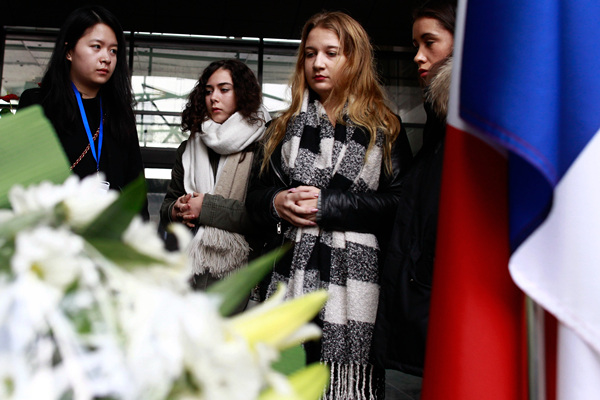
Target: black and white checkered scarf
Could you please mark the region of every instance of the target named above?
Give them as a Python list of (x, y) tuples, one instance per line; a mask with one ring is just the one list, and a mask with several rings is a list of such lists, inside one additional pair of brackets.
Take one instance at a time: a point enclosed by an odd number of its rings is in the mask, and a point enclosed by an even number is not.
[[(274, 291), (277, 282), (285, 281), (288, 285), (288, 296), (296, 297), (320, 288), (327, 289), (329, 298), (318, 319), (323, 329), (321, 344), (321, 360), (331, 367), (331, 386), (324, 398), (347, 399), (374, 399), (373, 366), (368, 362), (379, 295), (378, 253), (379, 247), (375, 235), (348, 231), (326, 231), (317, 226), (301, 228), (291, 227), (284, 235), (295, 243), (291, 264), (281, 262), (275, 269), (269, 292)], [(308, 185), (320, 188), (361, 193), (375, 192), (378, 187), (381, 168), (383, 135), (378, 133), (376, 143), (366, 157), (370, 137), (368, 131), (355, 125), (346, 116), (344, 124), (337, 123), (335, 127), (331, 124), (320, 103), (306, 93), (301, 113), (289, 123), (282, 147), (282, 166), (291, 186)]]

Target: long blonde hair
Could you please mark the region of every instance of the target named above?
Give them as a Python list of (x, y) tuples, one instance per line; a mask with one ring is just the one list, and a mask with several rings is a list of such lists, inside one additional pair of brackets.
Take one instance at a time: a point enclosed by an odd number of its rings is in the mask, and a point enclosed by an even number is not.
[(306, 23), (303, 28), (295, 70), (291, 80), (292, 101), (290, 106), (279, 118), (275, 119), (268, 129), (264, 146), (264, 157), (261, 168), (261, 172), (268, 168), (269, 159), (278, 145), (284, 138), (288, 122), (300, 113), (304, 94), (307, 87), (305, 72), (305, 47), (308, 36), (312, 29), (319, 27), (333, 31), (339, 37), (341, 51), (347, 59), (339, 71), (335, 85), (328, 98), (324, 100), (338, 123), (343, 123), (344, 107), (348, 103), (347, 114), (352, 122), (367, 129), (370, 135), (369, 151), (375, 143), (377, 130), (381, 129), (385, 136), (384, 147), (384, 158), (387, 171), (391, 173), (391, 147), (400, 130), (400, 122), (385, 103), (386, 97), (378, 81), (374, 63), (373, 49), (366, 31), (356, 20), (341, 12), (322, 12), (311, 17)]

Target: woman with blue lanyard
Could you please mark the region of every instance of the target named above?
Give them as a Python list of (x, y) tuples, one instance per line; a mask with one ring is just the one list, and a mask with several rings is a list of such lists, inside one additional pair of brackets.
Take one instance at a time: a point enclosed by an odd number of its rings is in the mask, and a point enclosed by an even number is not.
[[(100, 172), (104, 174), (112, 189), (120, 190), (143, 173), (143, 168), (132, 105), (133, 101), (130, 78), (126, 58), (126, 44), (121, 26), (114, 15), (101, 6), (86, 6), (76, 10), (70, 14), (61, 29), (52, 55), (40, 87), (23, 91), (18, 109), (40, 103), (53, 125), (71, 165), (71, 171), (81, 177)], [(141, 213), (147, 215), (147, 209)]]

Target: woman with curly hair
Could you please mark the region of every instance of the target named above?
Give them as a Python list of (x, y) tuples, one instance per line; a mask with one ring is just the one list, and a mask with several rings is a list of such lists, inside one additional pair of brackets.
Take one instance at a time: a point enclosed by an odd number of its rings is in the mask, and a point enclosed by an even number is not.
[(183, 142), (178, 149), (171, 180), (160, 211), (161, 224), (165, 225), (171, 222), (182, 222), (194, 231), (195, 235), (188, 249), (193, 263), (192, 284), (196, 289), (203, 289), (247, 262), (249, 246), (243, 235), (249, 232), (250, 226), (244, 203), (253, 157), (254, 143), (261, 138), (265, 130), (265, 123), (271, 118), (262, 105), (261, 89), (254, 74), (243, 62), (233, 59), (214, 61), (204, 70), (190, 95), (182, 116), (182, 130), (191, 132), (189, 139)]
[(328, 289), (329, 299), (316, 321), (323, 328), (320, 342), (305, 344), (308, 361), (320, 360), (331, 367), (330, 386), (324, 398), (331, 399), (383, 399), (385, 371), (374, 366), (370, 357), (370, 350), (379, 292), (380, 243), (384, 243), (388, 222), (395, 211), (401, 183), (402, 163), (409, 163), (412, 157), (408, 140), (398, 117), (386, 106), (384, 92), (378, 82), (373, 60), (373, 50), (366, 32), (356, 20), (341, 12), (325, 12), (313, 16), (304, 26), (291, 90), (292, 100), (291, 107), (272, 123), (267, 132), (261, 165), (257, 166), (248, 192), (247, 205), (256, 221), (267, 233), (264, 241), (273, 245), (288, 241), (294, 248), (278, 263), (260, 291), (261, 297), (269, 297), (281, 281), (287, 283), (288, 296), (296, 297), (320, 288)]

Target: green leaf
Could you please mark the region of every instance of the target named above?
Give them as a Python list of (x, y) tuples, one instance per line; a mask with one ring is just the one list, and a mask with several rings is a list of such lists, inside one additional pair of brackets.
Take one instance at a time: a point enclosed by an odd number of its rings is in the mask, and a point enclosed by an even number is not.
[(62, 183), (70, 174), (68, 161), (52, 125), (46, 118), (40, 106), (31, 106), (8, 118), (0, 118), (0, 208), (8, 208), (8, 193), (11, 187), (17, 183), (27, 186), (46, 180), (55, 183)]
[(208, 288), (207, 292), (212, 293), (219, 294), (223, 299), (219, 309), (222, 316), (230, 315), (240, 303), (271, 269), (276, 262), (288, 251), (291, 245), (286, 244), (255, 260), (248, 264), (248, 266), (240, 269), (225, 279), (214, 284)]
[(306, 364), (306, 354), (302, 345), (297, 345), (297, 346), (284, 350), (280, 354), (280, 358), (272, 365), (273, 369), (285, 375), (289, 375), (303, 368)]
[(41, 219), (45, 217), (47, 213), (38, 211), (33, 213), (17, 215), (3, 222), (0, 226), (0, 238), (7, 238), (14, 239), (18, 232), (23, 230), (37, 225)]
[(164, 263), (150, 256), (141, 253), (119, 240), (108, 239), (104, 238), (91, 238), (86, 241), (107, 258), (117, 264), (121, 267), (126, 268), (130, 266), (135, 266), (157, 264), (157, 263), (164, 264)]
[(112, 239), (120, 241), (123, 233), (126, 230), (134, 216), (137, 215), (146, 200), (146, 189), (144, 177), (142, 175), (125, 188), (116, 201), (109, 206), (84, 229), (80, 233), (85, 239), (99, 238)]
[(6, 245), (4, 242), (3, 245), (0, 245), (0, 274), (10, 275), (11, 271), (10, 264), (15, 251), (14, 248), (14, 243), (10, 243), (10, 245)]

